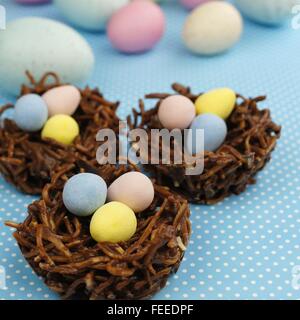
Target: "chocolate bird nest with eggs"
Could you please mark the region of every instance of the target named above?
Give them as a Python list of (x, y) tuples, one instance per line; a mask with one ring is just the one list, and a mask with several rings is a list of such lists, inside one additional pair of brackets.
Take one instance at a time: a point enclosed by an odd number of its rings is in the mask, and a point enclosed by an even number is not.
[[(228, 132), (225, 142), (220, 146), (216, 152), (204, 152), (204, 172), (200, 175), (186, 175), (185, 172), (187, 165), (184, 161), (180, 165), (172, 163), (172, 158), (170, 164), (163, 164), (160, 158), (159, 163), (154, 165), (150, 164), (143, 165), (145, 169), (151, 172), (158, 182), (163, 185), (167, 185), (193, 203), (208, 204), (213, 204), (222, 200), (230, 194), (239, 194), (244, 191), (247, 185), (256, 183), (254, 177), (258, 171), (262, 169), (269, 160), (278, 140), (280, 136), (281, 127), (273, 122), (270, 114), (270, 110), (266, 109), (259, 110), (258, 104), (267, 98), (263, 96), (247, 99), (240, 95), (237, 95), (237, 101), (233, 111), (230, 116), (226, 121)], [(130, 128), (144, 128), (148, 133), (149, 154), (145, 155), (151, 159), (151, 148), (150, 129), (164, 129), (158, 118), (158, 108), (163, 100), (172, 94), (158, 93), (146, 95), (146, 99), (154, 99), (158, 100), (154, 108), (146, 111), (144, 101), (139, 100), (139, 110), (133, 109), (133, 115), (127, 118)], [(171, 86), (177, 94), (184, 95), (194, 102), (200, 94), (196, 95), (191, 92), (190, 88), (176, 83)], [(162, 154), (162, 142), (159, 145), (159, 153)], [(171, 153), (174, 152), (171, 145)], [(143, 158), (142, 153), (139, 157)]]
[[(117, 132), (119, 124), (119, 119), (116, 114), (118, 103), (111, 102), (105, 99), (97, 88), (93, 89), (87, 87), (80, 91), (81, 95), (80, 105), (72, 117), (78, 122), (80, 129), (80, 134), (69, 147), (50, 139), (42, 139), (40, 131), (32, 133), (26, 132), (18, 128), (15, 122), (10, 119), (4, 119), (3, 124), (0, 128), (0, 171), (8, 182), (14, 185), (20, 190), (25, 193), (32, 194), (40, 194), (44, 185), (50, 181), (51, 174), (64, 168), (75, 162), (75, 159), (86, 159), (96, 161), (96, 151), (99, 144), (96, 140), (96, 135), (99, 129), (105, 128), (109, 128)], [(42, 77), (40, 81), (36, 81), (29, 72), (27, 75), (30, 81), (31, 85), (27, 86), (23, 85), (21, 89), (21, 96), (31, 93), (41, 95), (50, 89), (63, 85), (56, 74), (49, 72)], [(11, 104), (7, 104), (0, 109), (0, 117), (6, 110), (15, 107)]]
[[(67, 170), (61, 170), (52, 176), (52, 181), (44, 187), (41, 200), (33, 202), (28, 208), (28, 216), (23, 223), (6, 222), (7, 226), (15, 228), (14, 236), (24, 256), (36, 273), (43, 278), (47, 286), (66, 299), (137, 299), (148, 298), (164, 287), (170, 274), (176, 272), (183, 257), (190, 234), (189, 207), (186, 200), (165, 187), (154, 185), (155, 197), (150, 207), (137, 215), (138, 226), (135, 235), (128, 241), (116, 244), (108, 243), (97, 243), (91, 238), (89, 230), (90, 217), (78, 217), (68, 212), (62, 201), (62, 193), (63, 187), (68, 178), (72, 176), (74, 171), (74, 167)], [(99, 167), (95, 169), (89, 164), (82, 162), (75, 165), (77, 172), (88, 172), (97, 173), (106, 181), (108, 185), (124, 173), (138, 170), (133, 165), (122, 165), (118, 167), (110, 165)]]

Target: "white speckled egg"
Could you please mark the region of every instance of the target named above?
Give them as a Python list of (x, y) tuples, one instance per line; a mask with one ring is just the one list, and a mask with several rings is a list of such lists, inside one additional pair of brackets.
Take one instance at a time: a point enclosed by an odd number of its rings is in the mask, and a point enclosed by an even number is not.
[(129, 0), (54, 0), (54, 2), (65, 17), (69, 21), (77, 26), (81, 27), (88, 30), (95, 31), (99, 31), (104, 30), (107, 22), (113, 13), (129, 2)]
[(194, 9), (188, 17), (185, 23), (183, 31), (183, 41), (188, 49), (195, 53), (205, 55), (211, 55), (220, 53), (229, 49), (239, 40), (243, 29), (243, 21), (241, 16), (237, 9), (232, 5), (230, 3), (218, 1), (211, 1)]
[(19, 94), (20, 86), (24, 83), (29, 83), (25, 73), (26, 70), (30, 71), (37, 80), (46, 72), (51, 71), (56, 72), (63, 82), (74, 83), (85, 81), (91, 72), (94, 64), (94, 58), (92, 50), (84, 38), (77, 32), (73, 29), (61, 23), (50, 19), (29, 17), (16, 20), (8, 23), (6, 31), (0, 33), (0, 79), (1, 87), (12, 93)]
[(139, 212), (143, 211), (149, 207), (152, 202), (154, 198), (154, 189), (152, 181), (145, 175), (139, 172), (129, 172), (124, 174), (117, 179), (112, 183), (108, 189), (108, 201), (117, 201), (125, 204), (129, 207), (135, 212)]
[(272, 25), (277, 25), (282, 23), (288, 18), (291, 13), (292, 8), (297, 2), (297, 0), (235, 0), (236, 5), (241, 11), (244, 15), (255, 21), (263, 24)]
[(72, 115), (76, 110), (79, 105), (81, 99), (81, 95), (79, 90), (75, 86), (69, 85), (65, 85), (63, 86), (57, 87), (49, 90), (43, 94), (42, 98), (46, 103), (48, 108), (48, 112), (50, 117), (57, 114), (61, 114)]

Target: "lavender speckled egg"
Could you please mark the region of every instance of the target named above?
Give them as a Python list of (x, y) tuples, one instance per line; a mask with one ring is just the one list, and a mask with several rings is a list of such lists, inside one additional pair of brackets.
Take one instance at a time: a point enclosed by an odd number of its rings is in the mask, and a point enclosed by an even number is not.
[(283, 23), (291, 15), (292, 7), (296, 4), (300, 4), (299, 0), (235, 0), (235, 3), (244, 15), (255, 21), (259, 23), (270, 25), (278, 25)]
[(175, 95), (168, 97), (162, 101), (159, 107), (158, 113), (158, 117), (162, 125), (166, 128), (170, 130), (175, 129), (184, 129), (189, 127), (195, 116), (196, 112), (195, 106), (193, 102), (185, 96), (179, 95)]
[(139, 212), (143, 211), (149, 207), (152, 202), (154, 198), (154, 189), (152, 181), (145, 175), (139, 172), (129, 172), (124, 174), (117, 179), (112, 183), (108, 189), (108, 201), (115, 201), (123, 203), (129, 207), (135, 212)]
[(44, 125), (47, 120), (48, 116), (48, 111), (47, 106), (43, 99), (39, 95), (35, 94), (27, 94), (18, 99), (15, 105), (14, 112), (14, 119), (16, 123), (19, 128), (25, 131), (32, 132), (40, 130)]
[(160, 40), (163, 35), (165, 27), (165, 20), (164, 15), (160, 7), (155, 3), (148, 0), (134, 0), (116, 12), (111, 18), (108, 24), (107, 30), (109, 39), (113, 47), (122, 52), (127, 53), (138, 53), (147, 51), (154, 47), (155, 44)]
[(75, 86), (69, 85), (66, 85), (58, 87), (49, 90), (43, 94), (42, 98), (47, 103), (49, 116), (52, 116), (57, 114), (61, 114), (72, 115), (76, 110), (79, 105), (81, 99), (81, 95), (79, 90)]
[(224, 120), (216, 115), (207, 113), (198, 116), (195, 118), (190, 127), (191, 130), (189, 131), (187, 139), (187, 149), (190, 154), (196, 154), (201, 151), (203, 146), (196, 143), (200, 140), (196, 140), (198, 135), (197, 129), (204, 129), (204, 151), (215, 151), (221, 146), (225, 139), (227, 134), (227, 126)]
[(81, 173), (71, 177), (66, 183), (63, 190), (63, 200), (64, 204), (69, 211), (74, 214), (78, 216), (88, 216), (92, 214), (105, 203), (107, 194), (107, 187), (105, 181), (99, 176), (95, 174), (89, 173)]

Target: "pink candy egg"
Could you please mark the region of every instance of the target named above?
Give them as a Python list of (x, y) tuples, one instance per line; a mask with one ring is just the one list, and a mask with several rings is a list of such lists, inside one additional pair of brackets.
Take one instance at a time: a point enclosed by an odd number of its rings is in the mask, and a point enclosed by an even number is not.
[(50, 0), (14, 0), (17, 2), (21, 4), (41, 4), (46, 3), (52, 1)]
[(177, 129), (184, 129), (188, 128), (191, 123), (196, 115), (196, 111), (194, 103), (186, 97), (181, 95), (174, 95), (166, 98), (162, 101), (159, 107), (158, 113), (158, 117), (161, 123), (165, 128), (170, 130)]
[(193, 9), (198, 6), (206, 2), (211, 1), (209, 0), (180, 0), (180, 2), (185, 8), (189, 9)]
[(160, 7), (156, 4), (148, 0), (134, 0), (129, 4), (120, 9), (113, 15), (108, 24), (107, 30), (109, 39), (114, 48), (122, 52), (129, 53), (134, 53), (143, 52), (151, 49), (161, 38), (164, 32), (165, 26), (165, 20), (164, 15)]
[(42, 99), (47, 103), (49, 117), (59, 114), (71, 115), (75, 112), (78, 107), (80, 103), (81, 97), (79, 90), (75, 87), (71, 85), (63, 85), (65, 86), (56, 87), (47, 91), (47, 92), (43, 94)]

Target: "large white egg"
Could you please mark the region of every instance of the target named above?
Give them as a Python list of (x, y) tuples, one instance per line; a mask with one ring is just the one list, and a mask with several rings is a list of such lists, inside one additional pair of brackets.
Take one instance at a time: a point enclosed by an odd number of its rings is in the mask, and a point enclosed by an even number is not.
[(10, 92), (15, 94), (19, 94), (20, 86), (24, 83), (29, 83), (25, 74), (26, 70), (30, 71), (37, 80), (45, 73), (51, 71), (56, 72), (63, 82), (72, 83), (78, 83), (86, 80), (92, 71), (94, 63), (94, 56), (90, 47), (84, 38), (75, 30), (61, 23), (50, 19), (29, 17), (16, 20), (8, 23), (6, 30), (0, 33), (0, 79), (1, 87)]
[(183, 31), (183, 41), (188, 49), (195, 53), (205, 55), (212, 55), (220, 53), (229, 49), (238, 41), (242, 33), (243, 27), (243, 21), (241, 15), (235, 7), (229, 3), (218, 1), (212, 1), (199, 6), (193, 10), (186, 20)]
[(244, 15), (257, 22), (270, 25), (277, 25), (283, 23), (291, 14), (292, 7), (298, 2), (299, 4), (299, 0), (235, 0), (236, 5), (241, 11)]
[(68, 21), (78, 26), (88, 30), (95, 31), (99, 31), (104, 30), (107, 22), (111, 15), (123, 6), (129, 3), (129, 0), (54, 0), (54, 1), (58, 8)]

